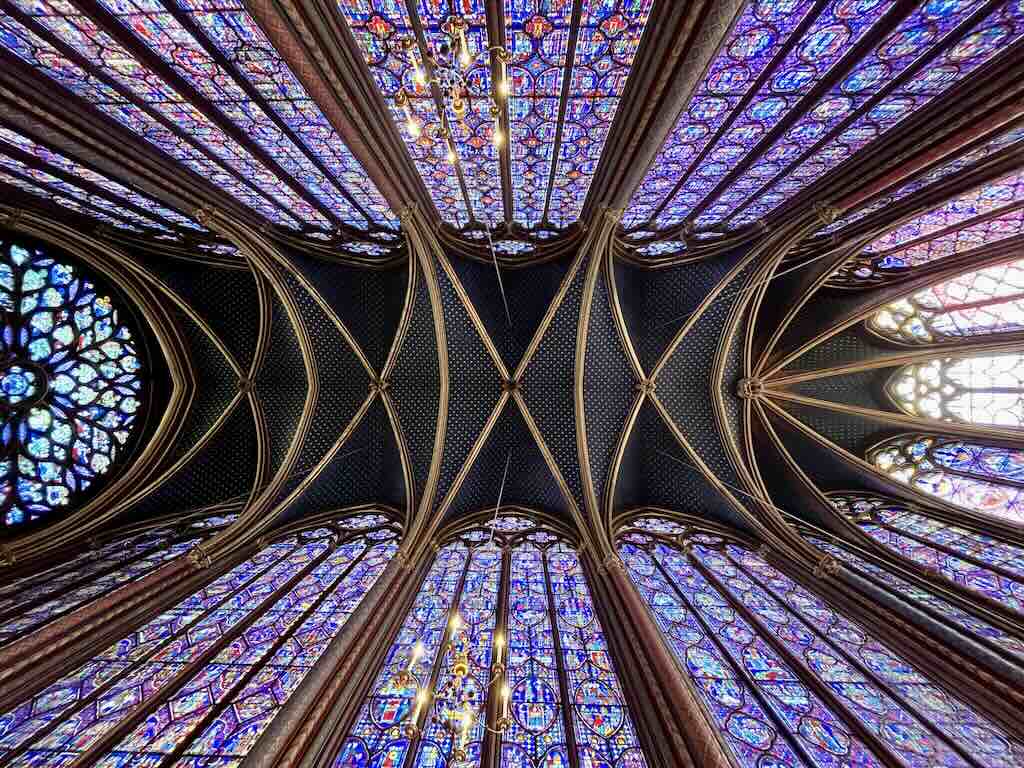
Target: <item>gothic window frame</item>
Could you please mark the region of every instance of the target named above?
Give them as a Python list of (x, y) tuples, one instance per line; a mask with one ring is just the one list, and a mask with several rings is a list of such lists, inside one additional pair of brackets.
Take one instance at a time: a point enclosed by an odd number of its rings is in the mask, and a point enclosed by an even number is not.
[[(38, 690), (8, 713), (1, 762), (18, 755), (69, 750), (89, 760), (112, 754), (148, 755), (146, 765), (169, 765), (190, 754), (201, 759), (224, 759), (225, 734), (237, 740), (249, 739), (246, 754), (364, 599), (394, 556), (403, 532), (399, 519), (387, 509), (360, 508), (321, 515), (280, 529), (240, 555), (218, 564), (198, 586), (176, 591), (129, 626), (108, 634), (116, 640), (104, 642), (89, 660)], [(248, 696), (270, 696), (276, 705), (269, 717), (262, 711), (243, 722), (234, 706)], [(152, 751), (134, 749), (140, 744), (149, 745), (167, 728), (174, 737), (172, 744), (158, 743)], [(352, 575), (361, 590), (355, 595), (345, 593)], [(121, 691), (118, 706), (97, 707)], [(170, 704), (176, 700), (188, 702), (179, 716)], [(369, 552), (376, 551), (373, 562), (357, 571)], [(302, 642), (295, 640), (300, 631), (307, 632)], [(258, 731), (247, 734), (255, 722)]]
[[(757, 681), (789, 680), (785, 675), (761, 677), (745, 662), (741, 665), (735, 651), (727, 650), (729, 643), (744, 647), (743, 659), (755, 642), (769, 649), (789, 667), (787, 671), (807, 689), (809, 699), (814, 699), (849, 729), (848, 736), (883, 761), (902, 762), (892, 740), (885, 740), (869, 721), (860, 719), (851, 703), (855, 700), (826, 684), (823, 672), (812, 673), (806, 650), (802, 658), (791, 648), (795, 646), (826, 649), (856, 673), (853, 678), (837, 677), (852, 682), (859, 675), (891, 709), (881, 723), (898, 712), (933, 741), (972, 765), (985, 765), (970, 755), (970, 746), (954, 736), (946, 736), (944, 729), (921, 714), (917, 700), (909, 698), (898, 687), (890, 671), (888, 680), (869, 666), (857, 648), (881, 647), (884, 655), (914, 671), (914, 675), (945, 694), (957, 698), (959, 705), (973, 718), (1001, 732), (999, 725), (976, 711), (947, 684), (904, 660), (905, 653), (883, 642), (860, 622), (843, 617), (839, 606), (816, 590), (800, 567), (736, 531), (682, 514), (665, 515), (663, 510), (636, 510), (617, 519), (615, 527), (616, 548), (626, 563), (627, 572), (677, 662), (681, 677), (699, 702), (723, 742), (732, 734), (730, 727), (712, 712), (705, 693), (698, 691), (698, 679), (687, 671), (695, 662), (690, 660), (689, 650), (699, 648), (723, 674), (705, 676), (708, 685), (718, 678), (717, 686), (700, 688), (704, 691), (729, 690), (729, 686), (741, 681), (747, 698), (733, 696), (737, 713), (754, 702), (753, 712), (763, 717), (772, 738), (761, 748), (775, 750), (780, 737), (793, 759), (816, 765), (805, 743), (802, 747), (796, 736), (798, 730), (805, 741), (802, 714), (800, 728), (787, 727), (781, 710), (771, 702), (771, 681), (761, 687)], [(678, 611), (669, 599), (658, 603), (666, 612), (664, 620), (683, 627), (672, 635), (689, 648), (685, 662), (678, 654), (655, 609), (637, 583), (635, 553), (643, 552), (660, 583), (675, 593)], [(688, 563), (698, 581), (684, 592), (652, 550), (661, 545)], [(810, 619), (812, 609), (796, 610), (794, 601), (803, 590), (811, 606), (821, 604), (833, 618)], [(861, 631), (861, 641), (836, 639), (834, 620)], [(735, 625), (737, 617), (754, 629), (754, 634), (741, 642), (725, 630)], [(775, 633), (803, 628), (814, 641), (782, 641)], [(657, 531), (646, 525), (638, 528), (636, 522), (665, 520), (682, 530)], [(718, 603), (710, 600), (697, 605), (691, 595), (703, 595), (701, 584), (718, 595)], [(693, 554), (700, 549), (720, 555), (727, 565), (724, 574), (720, 565), (709, 564), (708, 555)], [(750, 600), (763, 593), (770, 601), (762, 607), (738, 596), (752, 590)], [(766, 618), (773, 602), (784, 619), (769, 622)], [(711, 621), (719, 603), (733, 618), (722, 616)], [(757, 754), (774, 756), (776, 760), (790, 759), (773, 752), (760, 752), (746, 759), (757, 761)], [(1019, 754), (1024, 754), (1024, 745), (1012, 741)], [(731, 748), (725, 748), (734, 760), (742, 759)], [(750, 586), (743, 588), (732, 583), (738, 579)], [(715, 621), (724, 622), (721, 628), (715, 630)], [(652, 582), (643, 589), (656, 590)], [(822, 578), (832, 570), (821, 569)], [(714, 647), (717, 658), (706, 650)]]
[[(557, 586), (549, 561), (552, 551), (565, 546), (576, 563), (590, 602), (591, 624), (602, 637), (608, 675), (613, 682), (622, 720), (607, 741), (629, 732), (633, 740), (612, 756), (623, 765), (638, 768), (646, 765), (644, 746), (626, 689), (622, 665), (615, 663), (598, 602), (591, 587), (593, 580), (582, 549), (572, 532), (555, 518), (534, 510), (506, 506), (497, 517), (493, 511), (448, 526), (434, 539), (434, 551), (416, 583), (416, 590), (395, 631), (389, 637), (369, 687), (363, 691), (358, 711), (335, 731), (332, 766), (370, 765), (388, 755), (404, 766), (420, 766), (432, 756), (447, 760), (457, 749), (454, 732), (437, 741), (440, 731), (431, 720), (435, 701), (417, 697), (423, 678), (435, 689), (451, 656), (452, 618), (463, 613), (464, 590), (475, 552), (494, 550), (501, 555), (493, 594), (498, 602), (485, 633), (503, 638), (500, 646), (506, 665), (489, 652), (484, 674), (498, 673), (484, 689), (483, 699), (478, 701), (480, 721), (474, 723), (465, 747), (468, 765), (500, 765), (507, 747), (528, 754), (527, 750), (503, 740), (496, 727), (506, 717), (507, 733), (524, 730), (515, 707), (537, 705), (529, 698), (518, 701), (518, 692), (530, 676), (515, 680), (502, 675), (512, 672), (516, 640), (510, 616), (513, 599), (513, 559), (518, 551), (542, 552), (545, 610), (522, 609), (548, 629), (556, 683), (546, 683), (555, 698), (554, 711), (537, 737), (557, 727), (564, 740), (561, 744), (549, 744), (534, 758), (541, 763), (560, 748), (567, 765), (576, 766), (580, 749), (598, 751), (592, 747), (595, 731), (587, 732), (591, 722), (583, 719), (576, 696), (589, 679), (572, 686), (572, 670), (567, 668), (568, 654), (578, 652), (562, 645), (569, 627), (555, 605)], [(452, 566), (439, 558), (450, 558), (459, 546), (464, 550), (457, 564), (457, 582), (446, 587), (444, 612), (427, 620), (429, 641), (417, 652), (411, 628), (414, 616), (423, 603), (427, 583)], [(378, 722), (378, 713), (401, 711), (396, 721)], [(495, 683), (503, 680), (508, 691), (507, 704)], [(478, 660), (470, 658), (470, 675), (481, 672)], [(385, 708), (389, 691), (402, 701)], [(473, 646), (484, 652), (474, 635)], [(453, 576), (440, 576), (447, 585)], [(408, 714), (416, 716), (410, 729)], [(590, 649), (592, 656), (602, 655), (597, 649)], [(579, 668), (593, 666), (589, 660)]]

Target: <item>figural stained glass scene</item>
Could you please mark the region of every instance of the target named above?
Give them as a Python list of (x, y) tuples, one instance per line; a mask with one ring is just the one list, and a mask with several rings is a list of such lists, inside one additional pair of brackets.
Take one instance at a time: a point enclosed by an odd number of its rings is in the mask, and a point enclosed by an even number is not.
[(0, 0), (0, 768), (1024, 768), (1024, 1), (987, 0)]

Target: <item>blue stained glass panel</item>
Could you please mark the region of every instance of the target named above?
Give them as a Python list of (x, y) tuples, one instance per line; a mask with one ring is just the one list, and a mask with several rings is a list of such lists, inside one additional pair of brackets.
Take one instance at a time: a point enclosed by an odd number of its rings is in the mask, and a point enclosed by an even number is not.
[[(397, 218), (365, 171), (248, 12), (240, 4), (231, 1), (202, 3), (199, 10), (190, 10), (191, 2), (180, 0), (179, 5), (217, 48), (251, 84), (288, 128), (327, 169), (331, 175), (352, 197), (376, 225), (397, 227)], [(358, 227), (365, 227), (364, 217), (335, 196), (327, 183), (323, 199), (337, 205), (336, 213), (342, 213), (345, 222)]]
[(545, 556), (567, 689), (569, 693), (580, 763), (586, 765), (616, 764), (622, 761), (635, 768), (642, 768), (646, 763), (640, 751), (635, 728), (628, 710), (601, 625), (595, 613), (588, 586), (577, 553), (569, 546), (559, 543), (547, 550)]
[[(1018, 43), (1024, 33), (1024, 8), (1018, 3), (1001, 4), (983, 19), (965, 30), (961, 25), (984, 5), (976, 0), (962, 0), (958, 2), (929, 2), (922, 5), (866, 59), (859, 63), (847, 79), (868, 72), (884, 72), (884, 77), (856, 83), (851, 89), (846, 80), (839, 88), (848, 87), (851, 103), (837, 102), (835, 108), (824, 98), (806, 117), (824, 123), (827, 137), (793, 165), (784, 165), (778, 178), (763, 187), (759, 183), (748, 190), (736, 185), (738, 196), (723, 201), (732, 215), (728, 226), (735, 227), (750, 223), (767, 214), (914, 113), (929, 104), (980, 67)], [(903, 81), (894, 80), (922, 57), (934, 54), (934, 58)], [(852, 110), (856, 118), (847, 119)], [(727, 215), (723, 208), (719, 217)]]
[(3, 311), (4, 330), (0, 337), (0, 353), (5, 361), (0, 368), (0, 405), (3, 411), (4, 445), (12, 448), (0, 461), (0, 504), (6, 529), (37, 520), (72, 502), (112, 467), (129, 440), (144, 399), (142, 367), (132, 332), (109, 295), (104, 295), (78, 267), (55, 260), (39, 249), (28, 249), (12, 242), (0, 242), (0, 307)]
[[(775, 57), (789, 45), (793, 34), (815, 4), (808, 0), (803, 2), (747, 3), (687, 105), (632, 198), (623, 219), (625, 228), (633, 228), (652, 219), (660, 205), (665, 202), (678, 183), (692, 171), (696, 160), (731, 123), (741, 102), (751, 91), (759, 76), (768, 71)], [(805, 71), (813, 73), (808, 67), (803, 67), (782, 78), (781, 84), (787, 91), (802, 84)], [(736, 134), (733, 138), (750, 146), (762, 134), (755, 128), (745, 134)], [(681, 200), (676, 214), (681, 220), (686, 214)]]
[[(683, 184), (657, 217), (657, 226), (665, 227), (680, 223), (698, 209), (702, 210), (695, 220), (699, 227), (718, 222), (749, 189), (758, 186), (825, 133), (829, 119), (840, 119), (855, 102), (852, 93), (861, 93), (887, 77), (887, 71), (879, 67), (861, 69), (823, 99), (769, 148), (759, 148), (759, 140), (802, 104), (805, 95), (828, 75), (850, 48), (871, 31), (889, 8), (887, 3), (875, 1), (852, 3), (847, 0), (833, 0), (815, 19), (740, 114), (735, 115), (728, 129), (712, 147), (705, 160)], [(760, 151), (748, 169), (730, 183), (729, 187), (705, 208), (703, 204), (729, 171), (752, 155), (756, 147)]]
[[(75, 58), (67, 57), (49, 41), (0, 10), (0, 40), (6, 49), (156, 147), (273, 222), (295, 228), (300, 225), (289, 210), (304, 221), (321, 223), (319, 214), (275, 176), (253, 159), (249, 152), (223, 134), (202, 113), (144, 67), (85, 16), (78, 14), (64, 15), (48, 3), (30, 3), (24, 1), (21, 9), (44, 27), (52, 36), (75, 51)], [(287, 210), (273, 201), (288, 203)]]
[(616, 112), (654, 0), (604, 0), (583, 3), (577, 40), (569, 83), (560, 145), (556, 149), (551, 194), (548, 203), (548, 220), (557, 227), (569, 226), (579, 218)]
[[(402, 736), (404, 723), (414, 712), (417, 688), (427, 685), (437, 656), (446, 637), (451, 610), (457, 600), (459, 585), (466, 568), (469, 552), (463, 543), (453, 543), (442, 548), (438, 553), (389, 652), (354, 725), (334, 761), (335, 768), (351, 768), (372, 766), (401, 766), (409, 747), (408, 740)], [(402, 682), (400, 674), (405, 671), (411, 672), (414, 680), (407, 685)], [(414, 654), (418, 643), (422, 644), (422, 654)]]
[[(404, 41), (416, 39), (405, 3), (398, 0), (384, 0), (370, 5), (362, 0), (338, 0), (338, 8), (346, 21), (365, 59), (376, 84), (389, 108), (393, 120), (443, 220), (455, 226), (466, 224), (470, 218), (454, 166), (449, 161), (443, 139), (440, 135), (441, 123), (435, 104), (427, 86), (416, 81), (412, 64), (403, 46)], [(395, 103), (395, 97), (403, 88), (409, 96), (410, 109), (419, 126), (419, 132), (416, 136), (409, 130), (405, 114)]]

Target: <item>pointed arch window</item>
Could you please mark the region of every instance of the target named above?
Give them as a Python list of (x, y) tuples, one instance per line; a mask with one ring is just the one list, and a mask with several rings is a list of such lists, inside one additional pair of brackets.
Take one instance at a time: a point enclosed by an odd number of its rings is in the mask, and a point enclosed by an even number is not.
[(905, 365), (895, 372), (886, 385), (888, 393), (899, 409), (910, 415), (951, 422), (1017, 428), (1024, 426), (1024, 354), (999, 354), (938, 358), (924, 362)]
[(832, 284), (851, 286), (870, 285), (889, 278), (898, 278), (955, 257), (968, 262), (982, 246), (994, 246), (1024, 234), (1024, 171), (1016, 171), (964, 193), (924, 213), (918, 215), (869, 243), (860, 254), (841, 267), (831, 279)]
[[(470, 529), (440, 549), (365, 701), (334, 762), (334, 768), (364, 768), (384, 765), (411, 768), (457, 765), (462, 768), (481, 765), (483, 753), (496, 754), (503, 768), (615, 765), (630, 768), (646, 766), (577, 552), (566, 542), (524, 517), (507, 515), (497, 520), (492, 533)], [(455, 688), (453, 673), (462, 647), (466, 673)]]
[(822, 599), (771, 565), (757, 552), (732, 538), (686, 526), (674, 535), (651, 533), (649, 525), (622, 532), (618, 546), (626, 568), (678, 661), (740, 766), (941, 765), (1010, 766), (1024, 758), (1024, 747), (1009, 740), (999, 729), (941, 688), (862, 627), (837, 612)]
[(185, 553), (220, 527), (231, 522), (227, 517), (209, 517), (196, 520), (179, 530), (161, 527), (117, 537), (53, 567), (11, 581), (0, 588), (0, 648), (150, 573), (163, 564)]
[(807, 540), (819, 549), (835, 558), (856, 575), (907, 604), (913, 609), (922, 612), (938, 623), (963, 634), (1002, 657), (1012, 659), (1018, 665), (1024, 661), (1024, 640), (1020, 636), (981, 617), (918, 583), (895, 571), (887, 565), (883, 565), (870, 555), (840, 539), (812, 534), (807, 536)]
[(889, 341), (917, 345), (947, 342), (968, 337), (1024, 331), (1024, 260), (1016, 260), (1005, 264), (980, 268), (941, 282), (886, 305), (867, 320), (868, 329)]
[(91, 660), (0, 717), (0, 763), (65, 764), (75, 759), (112, 765), (168, 765), (175, 764), (238, 765), (337, 634), (397, 551), (397, 530), (371, 516), (342, 519), (335, 524), (287, 536), (271, 544), (97, 654)]
[(1024, 452), (1012, 448), (968, 442), (952, 438), (932, 435), (902, 434), (879, 443), (867, 451), (867, 461), (892, 478), (914, 489), (970, 511), (979, 512), (1019, 523), (1024, 523)]
[(949, 580), (1016, 611), (1024, 613), (1024, 547), (1015, 546), (988, 535), (929, 516), (899, 501), (869, 494), (835, 493), (829, 495), (830, 502), (871, 538), (910, 561), (919, 564)]

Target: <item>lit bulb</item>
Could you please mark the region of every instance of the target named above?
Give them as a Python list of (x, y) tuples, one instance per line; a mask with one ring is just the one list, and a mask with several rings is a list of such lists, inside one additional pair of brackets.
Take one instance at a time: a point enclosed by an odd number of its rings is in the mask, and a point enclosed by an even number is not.
[(410, 134), (414, 139), (418, 139), (421, 134), (421, 129), (418, 123), (414, 118), (410, 118), (407, 123), (407, 127)]
[(422, 69), (417, 66), (414, 69), (413, 78), (415, 83), (421, 87), (425, 86), (426, 80)]
[(464, 69), (469, 67), (471, 63), (471, 57), (467, 43), (463, 42), (460, 53), (459, 60), (461, 65)]
[(501, 147), (504, 139), (503, 134), (500, 128), (496, 128), (493, 133), (492, 138), (493, 142), (496, 147)]
[(458, 631), (461, 626), (462, 622), (461, 618), (457, 612), (453, 617), (451, 621), (451, 626), (454, 631)]
[(503, 78), (499, 83), (498, 88), (499, 94), (503, 97), (508, 97), (510, 91), (510, 87), (509, 82), (507, 78)]
[(453, 165), (455, 164), (457, 159), (456, 154), (453, 149), (449, 148), (447, 151), (447, 158), (449, 163)]

